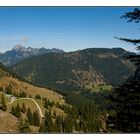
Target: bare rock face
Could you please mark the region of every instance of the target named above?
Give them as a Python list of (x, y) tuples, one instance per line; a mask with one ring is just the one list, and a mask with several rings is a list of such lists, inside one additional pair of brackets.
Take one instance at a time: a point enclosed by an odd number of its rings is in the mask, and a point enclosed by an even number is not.
[(28, 47), (28, 48), (21, 46), (23, 45), (18, 44), (14, 46), (10, 51), (6, 51), (5, 53), (1, 53), (0, 56), (0, 62), (4, 64), (6, 66), (10, 66), (15, 64), (25, 59), (26, 58), (37, 55), (45, 54), (50, 53), (63, 53), (64, 51), (60, 49), (53, 48), (53, 49), (40, 48), (36, 48)]

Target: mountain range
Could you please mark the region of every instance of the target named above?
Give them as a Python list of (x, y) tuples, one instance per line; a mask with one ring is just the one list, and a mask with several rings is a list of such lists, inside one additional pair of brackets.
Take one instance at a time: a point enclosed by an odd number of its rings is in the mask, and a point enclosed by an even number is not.
[(36, 85), (42, 86), (49, 87), (65, 92), (79, 92), (80, 89), (87, 89), (85, 88), (92, 89), (94, 86), (99, 85), (111, 85), (113, 86), (121, 84), (134, 72), (135, 68), (133, 64), (128, 60), (123, 57), (132, 54), (132, 53), (120, 48), (115, 48), (111, 49), (103, 48), (88, 48), (90, 49), (86, 49), (73, 52), (65, 53), (56, 53), (44, 54), (37, 56), (35, 56), (28, 58), (21, 62), (11, 67), (12, 71), (13, 71), (19, 76), (31, 82)]
[(45, 54), (50, 53), (63, 53), (64, 51), (60, 49), (52, 48), (54, 49), (38, 48), (34, 48), (28, 47), (28, 48), (21, 46), (23, 45), (18, 44), (14, 46), (13, 49), (10, 50), (0, 54), (0, 62), (4, 64), (6, 66), (10, 66), (15, 64), (25, 59), (26, 58), (37, 55)]
[[(104, 128), (103, 122), (100, 115), (110, 107), (114, 107), (113, 106), (107, 96), (113, 95), (112, 86), (116, 86), (124, 82), (134, 73), (135, 69), (134, 65), (125, 57), (133, 53), (127, 51), (121, 48), (115, 48), (111, 49), (103, 48), (90, 48), (73, 52), (54, 51), (51, 50), (51, 53), (37, 53), (41, 49), (26, 48), (19, 45), (13, 48), (10, 52), (14, 52), (14, 58), (16, 58), (16, 63), (15, 65), (11, 56), (11, 63), (6, 67), (0, 63), (0, 122), (2, 125), (0, 128), (0, 132), (8, 133), (46, 133), (50, 132), (66, 133), (70, 132), (74, 133), (95, 132), (99, 133), (102, 127)], [(136, 72), (134, 77), (138, 77), (139, 74)], [(3, 107), (5, 103), (6, 109)], [(4, 100), (5, 98), (5, 102), (1, 102)]]

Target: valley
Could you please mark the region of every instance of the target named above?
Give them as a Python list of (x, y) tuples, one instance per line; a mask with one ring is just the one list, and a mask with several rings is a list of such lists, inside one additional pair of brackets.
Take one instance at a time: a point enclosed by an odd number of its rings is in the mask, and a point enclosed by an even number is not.
[[(130, 55), (131, 53), (119, 48), (115, 49), (108, 49), (102, 48), (100, 49), (92, 48), (74, 52), (66, 53), (52, 53), (33, 56), (25, 59), (15, 65), (8, 68), (1, 64), (0, 69), (0, 97), (1, 109), (4, 111), (1, 111), (2, 116), (8, 115), (15, 118), (15, 128), (8, 127), (10, 128), (8, 129), (5, 126), (1, 132), (6, 133), (53, 133), (86, 133), (107, 131), (104, 125), (102, 118), (109, 111), (112, 115), (114, 111), (112, 102), (108, 98), (113, 95), (114, 87), (126, 80), (133, 72), (135, 68), (132, 63), (122, 57), (121, 54)], [(5, 105), (2, 108), (2, 102)], [(110, 71), (107, 71), (109, 67)]]
[(126, 7), (57, 7), (24, 7), (0, 7), (0, 70), (0, 134), (89, 134), (97, 134), (140, 133), (140, 47), (139, 30), (137, 32), (136, 28), (139, 29), (140, 18), (140, 7)]
[[(90, 49), (86, 49), (73, 52), (58, 54), (50, 54), (37, 56), (25, 59), (25, 60), (20, 63), (17, 64), (12, 66), (11, 69), (13, 72), (34, 84), (40, 86), (48, 87), (66, 93), (76, 92), (80, 92), (80, 89), (85, 89), (90, 86), (106, 85), (110, 85), (114, 86), (122, 84), (129, 76), (131, 76), (135, 69), (134, 65), (126, 59), (124, 57), (129, 55), (132, 54), (132, 53), (120, 48), (106, 49), (108, 48), (88, 48)], [(24, 67), (24, 71), (22, 70)]]

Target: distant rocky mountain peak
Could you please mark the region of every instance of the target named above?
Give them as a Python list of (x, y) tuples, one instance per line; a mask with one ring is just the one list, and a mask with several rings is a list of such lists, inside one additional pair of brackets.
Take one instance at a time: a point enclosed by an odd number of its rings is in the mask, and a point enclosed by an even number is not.
[(40, 48), (36, 48), (28, 47), (27, 48), (21, 45), (22, 44), (18, 44), (14, 46), (11, 50), (7, 51), (2, 54), (0, 54), (0, 62), (4, 64), (6, 66), (10, 66), (16, 64), (21, 61), (25, 59), (26, 58), (37, 55), (45, 54), (50, 53), (63, 53), (64, 51), (60, 49), (53, 48), (53, 49)]
[(26, 49), (26, 48), (19, 44), (15, 45), (12, 49), (13, 51), (17, 50)]

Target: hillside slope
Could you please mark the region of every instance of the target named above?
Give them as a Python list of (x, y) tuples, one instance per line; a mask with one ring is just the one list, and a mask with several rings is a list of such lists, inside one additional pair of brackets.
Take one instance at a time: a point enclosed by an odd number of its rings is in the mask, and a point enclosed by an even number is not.
[(51, 100), (57, 102), (64, 102), (62, 95), (61, 95), (54, 91), (50, 90), (46, 88), (37, 87), (30, 84), (26, 82), (19, 80), (14, 74), (9, 71), (8, 70), (6, 67), (1, 64), (0, 65), (0, 87), (4, 90), (2, 91), (7, 91), (7, 88), (11, 88), (10, 89), (13, 93), (18, 94), (22, 92), (28, 93), (26, 94), (28, 95), (32, 95), (30, 96), (34, 97), (39, 94), (40, 96), (45, 98), (46, 97)]
[(16, 117), (11, 114), (8, 113), (0, 110), (0, 133), (19, 133), (20, 132), (18, 127), (19, 121)]
[[(32, 112), (36, 111), (40, 114), (39, 119), (40, 119), (40, 123), (42, 123), (44, 118), (45, 118), (46, 111), (51, 111), (53, 120), (54, 118), (58, 116), (66, 116), (66, 114), (63, 109), (64, 108), (60, 109), (61, 105), (67, 105), (62, 95), (61, 95), (55, 91), (47, 89), (48, 88), (43, 88), (32, 85), (24, 81), (19, 80), (16, 76), (11, 73), (6, 67), (1, 64), (0, 65), (0, 125), (0, 133), (21, 133), (20, 123), (23, 121), (27, 120), (27, 117), (25, 111), (24, 113), (22, 112), (20, 117), (18, 117), (14, 114), (12, 112), (12, 108), (18, 106), (19, 104), (20, 108), (20, 112), (22, 111), (22, 107), (24, 103), (26, 107), (26, 109), (30, 108)], [(30, 125), (30, 133), (38, 133), (39, 126), (36, 126)], [(3, 110), (2, 105), (2, 99), (3, 95), (4, 97), (6, 108), (6, 110), (2, 111)], [(55, 117), (54, 116), (53, 115), (55, 111)]]
[(87, 49), (74, 52), (59, 54), (54, 54), (42, 55), (30, 58), (23, 61), (12, 67), (12, 69), (17, 75), (21, 76), (27, 80), (31, 81), (35, 84), (43, 86), (47, 86), (60, 90), (67, 92), (77, 91), (81, 88), (85, 88), (87, 86), (106, 84), (116, 85), (120, 84), (126, 80), (133, 72), (135, 68), (134, 67), (130, 62), (123, 57), (123, 56), (131, 54), (130, 53), (120, 48), (113, 49), (99, 48), (90, 48), (92, 49)]

